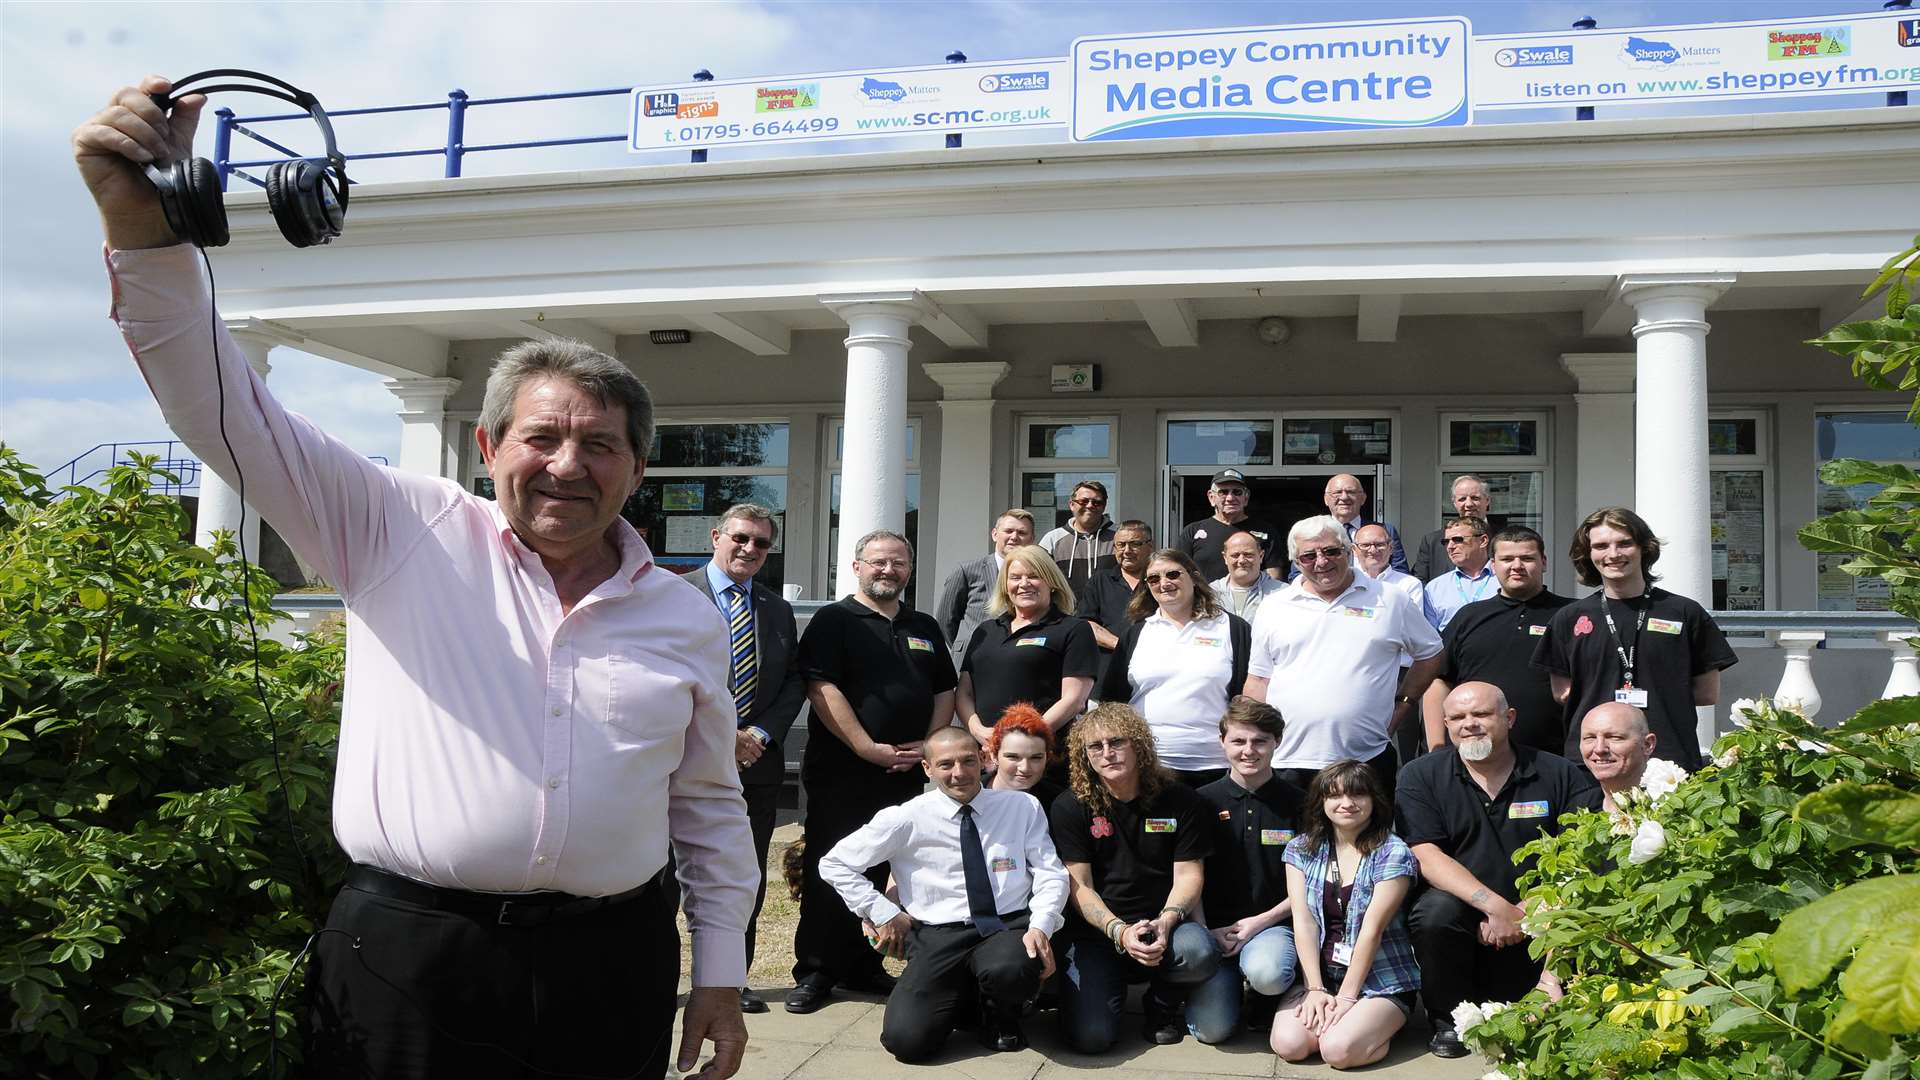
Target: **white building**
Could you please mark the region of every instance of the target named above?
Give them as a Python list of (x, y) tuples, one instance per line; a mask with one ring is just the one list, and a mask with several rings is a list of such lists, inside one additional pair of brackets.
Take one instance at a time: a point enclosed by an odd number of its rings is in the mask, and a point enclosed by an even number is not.
[[(1920, 107), (917, 151), (356, 187), (345, 237), (319, 252), (287, 248), (257, 195), (232, 194), (234, 244), (218, 253), (223, 311), (259, 367), (282, 344), (389, 376), (406, 425), (400, 466), (477, 483), (485, 476), (471, 437), (489, 359), (527, 336), (577, 336), (626, 361), (654, 388), (663, 434), (634, 515), (660, 556), (702, 560), (711, 516), (747, 496), (785, 511), (781, 574), (811, 597), (831, 596), (852, 535), (902, 524), (918, 541), (922, 600), (949, 570), (980, 555), (998, 509), (1023, 504), (1045, 523), (1064, 511), (1070, 480), (1094, 475), (1112, 488), (1114, 516), (1146, 518), (1162, 538), (1205, 513), (1206, 477), (1226, 463), (1253, 477), (1255, 513), (1282, 525), (1313, 510), (1328, 473), (1356, 472), (1411, 544), (1440, 521), (1451, 476), (1469, 470), (1493, 481), (1496, 513), (1546, 534), (1558, 592), (1578, 591), (1562, 553), (1581, 515), (1605, 504), (1635, 505), (1666, 540), (1664, 583), (1717, 609), (1872, 609), (1870, 588), (1822, 567), (1794, 541), (1798, 526), (1849, 497), (1819, 489), (1814, 470), (1824, 457), (1920, 457), (1920, 436), (1903, 421), (1906, 395), (1866, 392), (1839, 358), (1801, 343), (1836, 322), (1877, 314), (1858, 292), (1920, 224)], [(1098, 388), (1072, 393), (1051, 385), (1055, 365), (1095, 364)], [(652, 344), (649, 331), (690, 329), (690, 344)], [(1270, 345), (1260, 328), (1284, 319), (1289, 338)]]

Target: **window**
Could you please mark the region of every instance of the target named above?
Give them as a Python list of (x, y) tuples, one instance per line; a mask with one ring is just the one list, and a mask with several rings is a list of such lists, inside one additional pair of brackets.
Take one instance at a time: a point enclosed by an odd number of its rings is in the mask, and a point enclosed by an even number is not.
[(782, 530), (758, 578), (777, 589), (784, 580), (784, 513), (787, 507), (788, 425), (784, 422), (663, 422), (657, 426), (643, 483), (623, 508), (623, 515), (641, 533), (661, 566), (683, 573), (711, 560), (711, 533), (727, 507), (749, 501), (773, 510)]
[(1068, 521), (1070, 496), (1075, 484), (1091, 480), (1104, 485), (1112, 501), (1118, 494), (1116, 419), (1112, 417), (1076, 418), (1023, 418), (1020, 427), (1020, 482), (1017, 497), (1019, 504), (1033, 514), (1039, 535)]
[[(1821, 463), (1840, 458), (1854, 458), (1883, 463), (1915, 465), (1920, 457), (1920, 431), (1909, 424), (1902, 410), (1860, 410), (1816, 413), (1816, 460)], [(1849, 559), (1844, 555), (1816, 553), (1816, 605), (1819, 610), (1888, 611), (1891, 592), (1885, 579), (1877, 577), (1854, 578), (1838, 568)], [(1819, 480), (1816, 473), (1816, 511), (1822, 515), (1850, 509), (1864, 509), (1868, 499), (1880, 490), (1880, 485), (1831, 486)]]
[(1485, 482), (1490, 500), (1488, 515), (1492, 532), (1513, 524), (1532, 528), (1543, 536), (1551, 566), (1554, 548), (1545, 507), (1550, 506), (1550, 461), (1547, 414), (1543, 412), (1516, 413), (1443, 413), (1441, 417), (1441, 464), (1438, 497), (1443, 519), (1453, 517), (1452, 484), (1463, 475), (1473, 475)]
[[(845, 568), (841, 566), (838, 551), (842, 494), (841, 462), (844, 443), (844, 418), (835, 417), (830, 420), (833, 451), (828, 463), (827, 486), (829, 490), (829, 509), (824, 553), (826, 590), (823, 597), (830, 600), (838, 595), (838, 576)], [(905, 442), (907, 473), (905, 480), (905, 521), (903, 532), (915, 549), (916, 566), (903, 600), (908, 606), (918, 606), (916, 600), (922, 572), (931, 572), (931, 566), (920, 564), (918, 526), (921, 492), (920, 456), (920, 421), (916, 418), (908, 420)], [(937, 583), (929, 588), (929, 597), (933, 596)]]
[(1274, 420), (1218, 419), (1214, 420), (1174, 420), (1167, 423), (1167, 465), (1195, 465), (1213, 467), (1271, 465), (1274, 461)]
[(1771, 513), (1771, 485), (1765, 412), (1715, 412), (1710, 415), (1708, 434), (1711, 476), (1710, 524), (1713, 601), (1710, 607), (1716, 610), (1764, 610), (1766, 606)]
[(1391, 463), (1392, 420), (1384, 417), (1345, 417), (1341, 418), (1288, 418), (1283, 420), (1281, 455), (1284, 465), (1378, 465)]

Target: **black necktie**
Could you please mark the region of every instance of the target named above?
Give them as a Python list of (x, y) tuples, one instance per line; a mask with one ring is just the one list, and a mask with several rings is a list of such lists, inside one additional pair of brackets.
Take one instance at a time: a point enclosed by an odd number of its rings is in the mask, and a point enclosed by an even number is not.
[(974, 809), (969, 805), (961, 805), (960, 810), (960, 845), (968, 904), (977, 931), (984, 937), (1000, 932), (1006, 927), (998, 914), (980, 835), (974, 816)]

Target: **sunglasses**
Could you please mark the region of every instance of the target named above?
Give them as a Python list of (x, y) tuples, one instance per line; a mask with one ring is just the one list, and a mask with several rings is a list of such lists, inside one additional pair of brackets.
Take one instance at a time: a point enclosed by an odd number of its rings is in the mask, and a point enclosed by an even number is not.
[(1468, 544), (1479, 538), (1471, 535), (1464, 537), (1447, 537), (1443, 540), (1446, 546), (1451, 546)]
[(1330, 562), (1344, 559), (1348, 556), (1346, 549), (1338, 547), (1301, 551), (1297, 557), (1297, 562), (1306, 563), (1325, 561)]
[(773, 544), (773, 539), (744, 533), (723, 534), (735, 544), (743, 546), (750, 545), (759, 550), (769, 550)]
[(1083, 507), (1087, 508), (1096, 507), (1103, 507), (1107, 504), (1107, 500), (1101, 499), (1076, 499), (1071, 501), (1070, 505), (1077, 507)]
[(1160, 574), (1148, 574), (1145, 578), (1145, 582), (1150, 586), (1155, 586), (1163, 580), (1170, 582), (1176, 582), (1184, 578), (1184, 571), (1177, 569), (1172, 569)]

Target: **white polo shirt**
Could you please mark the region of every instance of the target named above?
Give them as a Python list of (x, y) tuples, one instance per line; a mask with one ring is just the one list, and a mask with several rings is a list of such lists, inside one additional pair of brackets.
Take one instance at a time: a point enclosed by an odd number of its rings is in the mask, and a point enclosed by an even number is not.
[(1424, 661), (1443, 649), (1439, 636), (1407, 594), (1356, 570), (1352, 584), (1331, 603), (1318, 598), (1298, 581), (1263, 602), (1255, 618), (1248, 676), (1270, 679), (1266, 700), (1281, 711), (1286, 729), (1273, 764), (1278, 768), (1320, 768), (1344, 758), (1371, 760), (1388, 746), (1388, 729), (1402, 673), (1401, 657)]
[(1224, 612), (1209, 618), (1195, 618), (1181, 628), (1157, 610), (1144, 621), (1126, 671), (1133, 692), (1129, 705), (1148, 722), (1161, 763), (1169, 768), (1188, 771), (1222, 768), (1226, 765), (1218, 725), (1228, 703), (1227, 688), (1232, 676), (1233, 654), (1229, 618)]

